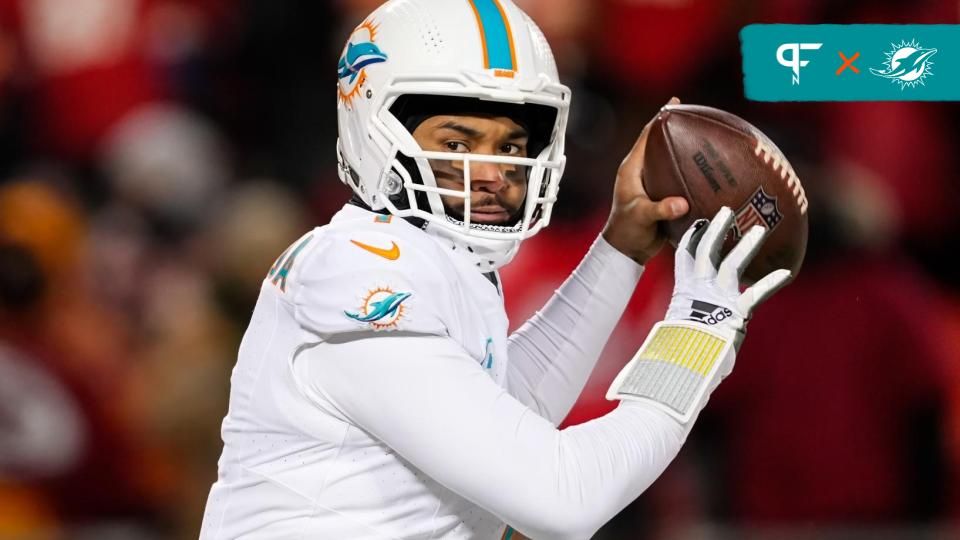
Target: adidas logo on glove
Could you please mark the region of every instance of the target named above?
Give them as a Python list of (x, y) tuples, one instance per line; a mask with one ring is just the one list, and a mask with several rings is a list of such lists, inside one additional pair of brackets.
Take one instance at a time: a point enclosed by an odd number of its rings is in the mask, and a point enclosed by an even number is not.
[(706, 302), (694, 300), (691, 305), (692, 310), (687, 319), (710, 325), (715, 325), (729, 317), (733, 316), (733, 312), (727, 308)]

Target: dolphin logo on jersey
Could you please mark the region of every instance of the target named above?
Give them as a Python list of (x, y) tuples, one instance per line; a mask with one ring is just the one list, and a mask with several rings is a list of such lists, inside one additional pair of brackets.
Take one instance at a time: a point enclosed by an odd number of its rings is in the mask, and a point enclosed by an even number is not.
[(376, 329), (396, 328), (404, 313), (403, 302), (413, 294), (402, 292), (398, 293), (386, 287), (382, 287), (370, 291), (365, 298), (359, 312), (343, 311), (346, 316), (359, 322), (371, 324)]
[(338, 75), (340, 79), (349, 78), (349, 83), (353, 83), (362, 69), (371, 64), (383, 62), (387, 61), (387, 55), (382, 52), (377, 45), (371, 42), (366, 42), (357, 44), (349, 43), (346, 51), (339, 61), (338, 68)]

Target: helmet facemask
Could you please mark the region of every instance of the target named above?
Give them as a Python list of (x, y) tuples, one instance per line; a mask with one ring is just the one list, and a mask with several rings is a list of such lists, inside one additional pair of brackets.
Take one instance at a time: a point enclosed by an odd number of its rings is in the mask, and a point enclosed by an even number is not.
[[(468, 245), (480, 240), (516, 243), (534, 234), (548, 224), (552, 206), (556, 199), (557, 183), (563, 168), (562, 141), (558, 144), (554, 137), (559, 123), (557, 110), (546, 105), (503, 103), (445, 96), (405, 96), (398, 98), (380, 117), (395, 143), (392, 149), (391, 167), (381, 178), (380, 188), (382, 204), (392, 213), (402, 217), (413, 217), (456, 234)], [(421, 122), (435, 115), (507, 117), (523, 127), (529, 135), (527, 148), (532, 157), (467, 153), (424, 151), (411, 134)], [(471, 196), (477, 167), (490, 163), (497, 165), (508, 182), (526, 182), (526, 194), (523, 202), (506, 223), (485, 223), (472, 208)], [(460, 190), (438, 187), (437, 174), (460, 181)]]

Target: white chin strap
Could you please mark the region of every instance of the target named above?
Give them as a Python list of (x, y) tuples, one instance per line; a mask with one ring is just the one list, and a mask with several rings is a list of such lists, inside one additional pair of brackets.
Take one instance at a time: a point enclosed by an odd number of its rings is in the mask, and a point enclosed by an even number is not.
[(491, 240), (466, 235), (428, 221), (424, 226), (423, 230), (428, 234), (438, 239), (442, 244), (466, 259), (480, 271), (485, 273), (496, 270), (510, 262), (516, 254), (522, 240)]

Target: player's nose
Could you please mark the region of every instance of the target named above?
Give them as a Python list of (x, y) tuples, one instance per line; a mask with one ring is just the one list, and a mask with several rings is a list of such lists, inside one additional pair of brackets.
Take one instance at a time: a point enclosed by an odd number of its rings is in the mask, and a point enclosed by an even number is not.
[(501, 165), (495, 163), (485, 162), (471, 162), (471, 189), (474, 191), (483, 191), (496, 192), (503, 188), (506, 181), (505, 175)]

